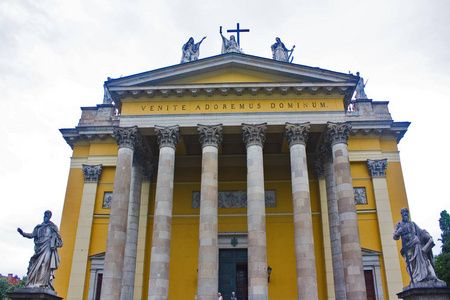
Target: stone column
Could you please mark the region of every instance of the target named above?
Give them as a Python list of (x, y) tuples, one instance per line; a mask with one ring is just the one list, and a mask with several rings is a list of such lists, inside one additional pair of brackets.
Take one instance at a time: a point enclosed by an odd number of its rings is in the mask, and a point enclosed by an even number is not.
[(122, 282), (121, 300), (129, 300), (133, 298), (134, 290), (136, 265), (137, 245), (139, 225), (140, 207), (141, 190), (143, 179), (143, 169), (148, 160), (148, 156), (145, 147), (137, 147), (136, 151), (134, 152), (131, 183), (130, 198), (128, 213), (127, 228), (126, 243), (124, 257), (124, 264)]
[(102, 170), (102, 165), (86, 165), (82, 164), (82, 171), (85, 176), (85, 179), (78, 220), (74, 250), (68, 290), (67, 299), (75, 300), (82, 299), (84, 295), (85, 280), (86, 276), (88, 261), (88, 256), (91, 238), (94, 210), (98, 184)]
[(334, 282), (334, 289), (336, 300), (346, 300), (346, 295), (345, 282), (343, 265), (341, 247), (341, 242), (339, 224), (339, 217), (337, 200), (336, 185), (332, 155), (331, 150), (331, 145), (328, 143), (324, 143), (319, 148), (319, 155), (322, 162), (326, 186), (327, 204), (331, 251), (332, 255), (333, 274)]
[(130, 189), (132, 173), (132, 168), (133, 156), (135, 147), (139, 141), (139, 134), (137, 126), (125, 128), (116, 127), (114, 133), (118, 145), (119, 145), (111, 207), (107, 241), (104, 268), (104, 274), (102, 286), (102, 300), (119, 300), (121, 291), (122, 279), (127, 228), (128, 210), (130, 198)]
[(143, 181), (141, 189), (140, 212), (139, 222), (138, 239), (137, 245), (136, 268), (135, 274), (134, 297), (133, 299), (138, 300), (144, 299), (143, 298), (144, 272), (145, 268), (145, 260), (147, 240), (147, 230), (149, 207), (150, 187), (153, 174), (154, 170), (153, 171), (154, 166), (151, 162), (144, 167), (143, 176)]
[(327, 129), (328, 140), (331, 144), (337, 196), (342, 255), (347, 299), (355, 299), (367, 300), (366, 293), (361, 248), (356, 210), (354, 198), (352, 181), (347, 143), (349, 130), (351, 129), (350, 123), (334, 123), (328, 122)]
[(289, 144), (290, 148), (291, 175), (294, 221), (295, 243), (297, 278), (297, 289), (298, 299), (318, 299), (315, 258), (314, 242), (310, 201), (309, 179), (308, 175), (306, 151), (306, 144), (310, 125), (307, 123), (298, 124), (286, 123), (285, 128), (285, 137)]
[(330, 237), (330, 227), (328, 213), (328, 208), (327, 193), (324, 167), (322, 161), (316, 159), (315, 164), (315, 169), (318, 181), (319, 187), (319, 193), (321, 213), (322, 235), (323, 247), (325, 266), (325, 274), (327, 290), (327, 299), (332, 300), (336, 299), (335, 294), (333, 268), (332, 255)]
[(368, 167), (372, 180), (374, 191), (377, 215), (379, 229), (380, 233), (383, 259), (385, 270), (387, 284), (387, 291), (390, 299), (395, 299), (397, 293), (402, 290), (403, 286), (401, 270), (396, 242), (392, 238), (392, 234), (394, 226), (386, 178), (387, 159), (377, 160), (369, 160), (367, 162)]
[(199, 233), (198, 277), (197, 286), (197, 295), (199, 300), (216, 300), (218, 289), (218, 192), (218, 147), (222, 140), (222, 124), (210, 126), (198, 124), (198, 130), (202, 147), (202, 166), (201, 183), (200, 206)]
[(266, 123), (253, 125), (249, 124), (242, 124), (243, 137), (247, 150), (247, 205), (248, 239), (248, 292), (249, 300), (268, 300), (267, 260), (266, 229), (265, 212), (264, 170), (263, 169), (263, 145), (265, 141)]
[(175, 150), (177, 145), (180, 140), (179, 125), (164, 127), (155, 126), (155, 131), (157, 135), (159, 147), (159, 157), (155, 203), (152, 243), (150, 268), (149, 289), (148, 300), (168, 300), (169, 282), (170, 251), (173, 199), (173, 187), (175, 160)]

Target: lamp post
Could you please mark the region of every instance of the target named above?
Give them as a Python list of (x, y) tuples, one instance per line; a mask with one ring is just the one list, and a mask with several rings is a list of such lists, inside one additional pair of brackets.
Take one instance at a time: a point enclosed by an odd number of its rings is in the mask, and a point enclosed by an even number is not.
[(269, 265), (267, 269), (268, 277), (268, 282), (270, 282), (270, 277), (272, 270), (272, 269)]

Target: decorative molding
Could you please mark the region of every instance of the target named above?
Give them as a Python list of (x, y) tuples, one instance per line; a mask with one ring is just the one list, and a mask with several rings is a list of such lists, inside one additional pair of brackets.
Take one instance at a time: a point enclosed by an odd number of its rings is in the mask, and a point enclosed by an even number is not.
[(355, 203), (357, 205), (364, 205), (368, 204), (367, 198), (366, 189), (365, 187), (355, 187), (353, 188)]
[(239, 87), (238, 87), (234, 89), (237, 96), (242, 96), (243, 90), (243, 88)]
[(113, 192), (104, 192), (104, 197), (102, 205), (102, 208), (109, 209), (111, 208), (112, 196)]
[(218, 147), (222, 141), (222, 125), (224, 124), (211, 125), (207, 125), (197, 124), (198, 128), (197, 129), (200, 136), (200, 142), (202, 146), (202, 147), (209, 146), (213, 146)]
[[(242, 191), (218, 191), (218, 208), (243, 208), (247, 207), (247, 191), (246, 190)], [(276, 207), (276, 190), (265, 190), (265, 207)], [(200, 208), (200, 191), (192, 191), (192, 208)]]
[(349, 122), (341, 123), (328, 122), (327, 125), (327, 137), (330, 142), (332, 146), (336, 144), (341, 143), (347, 144), (347, 143), (349, 136), (349, 132), (351, 128), (351, 126)]
[(310, 126), (310, 122), (300, 123), (292, 123), (286, 122), (285, 125), (285, 129), (284, 136), (288, 143), (290, 147), (296, 144), (301, 144), (306, 146), (306, 145), (308, 138), (308, 134)]
[(140, 139), (140, 135), (137, 126), (132, 126), (134, 127), (115, 127), (114, 130), (114, 136), (119, 147), (119, 148), (126, 147), (130, 148), (130, 149), (134, 150), (136, 145), (139, 143)]
[(162, 127), (162, 126), (155, 125), (155, 131), (157, 136), (159, 147), (171, 147), (175, 149), (179, 142), (180, 142), (181, 138), (179, 127), (178, 125)]
[(82, 167), (82, 171), (85, 176), (85, 182), (96, 182), (100, 181), (100, 179), (102, 171), (102, 166), (101, 164), (95, 165), (87, 165), (83, 164)]
[(281, 87), (280, 90), (281, 95), (287, 95), (288, 91), (288, 87)]
[(387, 158), (380, 160), (375, 160), (369, 159), (367, 160), (367, 164), (371, 177), (385, 177), (386, 175), (385, 171), (387, 167)]
[(184, 93), (184, 89), (178, 89), (177, 88), (176, 93), (178, 97), (183, 97)]
[(242, 123), (243, 140), (246, 145), (246, 147), (248, 147), (252, 145), (257, 145), (263, 147), (266, 138), (265, 136), (267, 125), (266, 127), (267, 123), (255, 124), (248, 124)]

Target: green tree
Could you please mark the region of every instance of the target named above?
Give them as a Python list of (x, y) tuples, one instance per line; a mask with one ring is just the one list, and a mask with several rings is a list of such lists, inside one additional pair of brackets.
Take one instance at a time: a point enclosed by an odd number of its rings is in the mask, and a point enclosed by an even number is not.
[(0, 299), (6, 299), (6, 293), (9, 292), (13, 285), (5, 278), (1, 277), (0, 280)]
[(442, 253), (435, 257), (435, 269), (437, 277), (447, 283), (447, 286), (450, 286), (450, 216), (445, 209), (440, 215), (441, 217), (439, 220), (440, 228), (442, 232), (440, 241), (442, 242)]

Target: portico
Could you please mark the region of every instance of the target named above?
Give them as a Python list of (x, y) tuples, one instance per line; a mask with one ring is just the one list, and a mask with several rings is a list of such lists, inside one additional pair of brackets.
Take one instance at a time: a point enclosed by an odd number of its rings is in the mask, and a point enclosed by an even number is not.
[[(102, 175), (103, 187), (97, 193), (112, 191), (112, 209), (102, 207), (99, 199), (93, 217), (94, 236), (107, 223), (110, 228), (103, 246), (92, 243), (87, 250), (91, 256), (105, 251), (102, 293), (104, 299), (127, 299), (131, 289), (134, 299), (174, 299), (179, 297), (217, 300), (217, 293), (224, 285), (219, 281), (220, 249), (246, 249), (228, 262), (238, 266), (242, 261), (242, 253), (246, 253), (248, 299), (265, 299), (281, 297), (295, 299), (366, 299), (362, 247), (381, 253), (385, 242), (374, 242), (367, 236), (377, 229), (377, 206), (371, 193), (366, 207), (362, 207), (354, 201), (354, 186), (361, 185), (369, 191), (373, 188), (367, 169), (367, 159), (387, 159), (392, 165), (399, 162), (398, 152), (394, 147), (406, 131), (408, 124), (392, 122), (386, 102), (352, 101), (359, 110), (351, 112), (347, 109), (358, 80), (355, 76), (234, 53), (224, 55), (117, 79), (106, 81), (106, 102), (94, 108), (85, 108), (78, 128), (61, 130), (71, 147), (96, 147), (107, 154), (92, 150), (72, 160), (72, 168), (76, 169), (79, 164), (102, 165), (103, 173), (115, 171), (115, 175)], [(133, 133), (132, 143), (118, 142), (121, 132)], [(144, 174), (151, 164), (155, 167), (150, 182), (143, 180)], [(328, 145), (329, 159), (323, 159), (322, 145)], [(145, 153), (143, 162), (133, 157), (137, 151)], [(269, 283), (267, 270), (269, 265), (273, 271)], [(389, 253), (391, 260), (394, 252), (391, 241)], [(365, 147), (365, 140), (370, 140), (370, 147)], [(318, 175), (317, 168), (325, 171)]]

